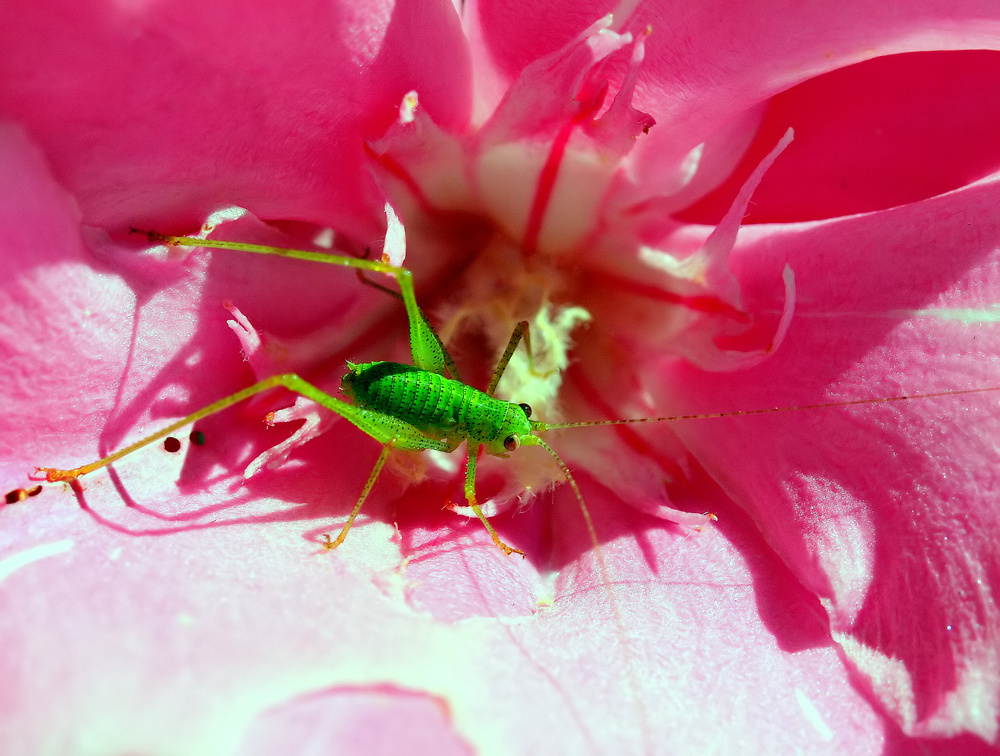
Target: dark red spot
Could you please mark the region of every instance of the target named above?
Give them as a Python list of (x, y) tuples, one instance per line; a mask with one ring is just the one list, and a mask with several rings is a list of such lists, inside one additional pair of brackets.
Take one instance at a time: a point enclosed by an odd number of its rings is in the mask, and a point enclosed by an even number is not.
[(181, 447), (181, 442), (177, 438), (173, 437), (169, 437), (165, 439), (163, 446), (165, 450), (172, 453), (179, 451)]
[(199, 446), (204, 445), (205, 441), (205, 434), (199, 430), (195, 430), (191, 432), (189, 439), (192, 443)]
[(26, 498), (38, 495), (42, 489), (42, 485), (38, 485), (30, 489), (15, 489), (9, 492), (5, 496), (5, 502), (8, 504), (13, 504), (23, 502)]

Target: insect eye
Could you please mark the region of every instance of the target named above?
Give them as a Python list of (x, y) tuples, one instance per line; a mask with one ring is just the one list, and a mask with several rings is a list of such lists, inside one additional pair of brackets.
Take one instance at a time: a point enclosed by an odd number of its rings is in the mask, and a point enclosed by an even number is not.
[(532, 409), (529, 404), (525, 403), (519, 403), (519, 407), (524, 411), (527, 418), (531, 418), (530, 417), (532, 413)]
[(518, 448), (520, 444), (519, 438), (515, 435), (510, 435), (504, 440), (503, 444), (505, 449), (512, 452)]

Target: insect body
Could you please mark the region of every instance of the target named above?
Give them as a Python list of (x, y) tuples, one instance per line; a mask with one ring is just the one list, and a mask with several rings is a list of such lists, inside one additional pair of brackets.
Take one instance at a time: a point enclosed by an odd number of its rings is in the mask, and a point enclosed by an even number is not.
[(390, 362), (375, 362), (359, 365), (348, 363), (349, 371), (342, 380), (343, 389), (356, 405), (393, 417), (399, 421), (397, 433), (403, 438), (413, 427), (419, 431), (417, 438), (413, 439), (418, 448), (425, 448), (426, 438), (446, 442), (445, 451), (451, 451), (464, 440), (485, 446), (491, 455), (506, 456), (504, 451), (514, 451), (520, 444), (520, 438), (531, 433), (530, 407), (500, 400), (463, 383), (408, 365)]
[(507, 554), (524, 553), (503, 543), (478, 504), (475, 487), (477, 459), (481, 450), (501, 457), (523, 445), (539, 445), (552, 455), (570, 482), (593, 530), (579, 490), (563, 460), (535, 434), (554, 426), (530, 420), (530, 406), (498, 400), (492, 396), (507, 365), (522, 338), (527, 341), (527, 322), (518, 323), (484, 393), (461, 382), (453, 360), (416, 302), (410, 271), (387, 263), (314, 252), (169, 236), (147, 231), (151, 241), (161, 241), (172, 245), (213, 247), (317, 261), (395, 276), (409, 320), (413, 366), (383, 361), (350, 366), (342, 386), (353, 404), (333, 397), (294, 374), (275, 375), (220, 400), (143, 439), (93, 463), (72, 469), (39, 468), (48, 481), (73, 480), (111, 463), (182, 428), (256, 394), (280, 386), (308, 398), (343, 417), (384, 445), (383, 449), (356, 504), (337, 537), (325, 544), (332, 549), (342, 542), (370, 492), (393, 448), (415, 451), (428, 450), (452, 452), (465, 441), (469, 450), (464, 489), (467, 503), (488, 530), (495, 544)]
[[(280, 386), (309, 399), (343, 417), (384, 446), (353, 509), (336, 538), (325, 540), (327, 548), (335, 548), (342, 542), (369, 495), (392, 449), (454, 451), (465, 441), (469, 453), (463, 490), (469, 506), (482, 522), (495, 544), (507, 554), (524, 553), (502, 542), (482, 510), (476, 497), (476, 467), (480, 451), (504, 458), (524, 444), (541, 446), (556, 462), (572, 487), (593, 542), (598, 543), (594, 527), (579, 489), (567, 465), (538, 434), (554, 429), (712, 418), (901, 401), (999, 390), (994, 387), (911, 395), (698, 415), (559, 423), (548, 423), (530, 419), (531, 407), (494, 398), (496, 387), (518, 345), (524, 338), (529, 357), (531, 353), (527, 322), (517, 324), (484, 392), (461, 382), (454, 362), (433, 327), (417, 305), (410, 270), (383, 262), (308, 251), (185, 237), (167, 236), (147, 231), (150, 240), (171, 245), (218, 248), (315, 261), (394, 276), (408, 317), (413, 366), (390, 362), (350, 363), (341, 385), (350, 402), (341, 401), (292, 373), (273, 375), (197, 411), (159, 431), (98, 461), (72, 469), (38, 468), (48, 481), (70, 481), (110, 464), (193, 423), (252, 396)], [(192, 435), (193, 443), (204, 443), (202, 438), (197, 430)]]

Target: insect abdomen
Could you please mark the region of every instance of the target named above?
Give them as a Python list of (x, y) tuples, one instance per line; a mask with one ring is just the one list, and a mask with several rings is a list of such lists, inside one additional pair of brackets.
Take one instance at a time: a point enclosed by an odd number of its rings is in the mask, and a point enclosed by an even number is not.
[(343, 389), (356, 405), (400, 419), (434, 438), (465, 438), (485, 442), (498, 437), (510, 403), (492, 398), (486, 394), (465, 384), (410, 365), (390, 362), (375, 362), (357, 365), (349, 364), (350, 371), (342, 380)]

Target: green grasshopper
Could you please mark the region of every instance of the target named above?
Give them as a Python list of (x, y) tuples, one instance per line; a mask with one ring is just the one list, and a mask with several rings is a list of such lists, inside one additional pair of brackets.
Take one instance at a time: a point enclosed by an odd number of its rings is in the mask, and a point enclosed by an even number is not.
[[(226, 249), (334, 264), (395, 277), (409, 322), (412, 365), (390, 362), (348, 363), (348, 373), (342, 378), (342, 389), (351, 402), (337, 399), (292, 373), (271, 376), (207, 406), (145, 438), (95, 462), (72, 469), (38, 468), (48, 481), (71, 481), (112, 463), (187, 426), (264, 391), (281, 386), (339, 414), (384, 446), (352, 511), (335, 540), (326, 536), (325, 546), (331, 550), (341, 544), (370, 493), (392, 449), (453, 452), (465, 441), (468, 449), (464, 491), (469, 506), (485, 526), (495, 544), (508, 555), (525, 553), (503, 543), (478, 503), (475, 486), (477, 459), (481, 451), (504, 458), (523, 444), (542, 446), (556, 461), (580, 501), (592, 536), (595, 532), (578, 487), (567, 465), (537, 433), (550, 429), (580, 424), (548, 424), (530, 419), (531, 406), (499, 400), (493, 395), (508, 363), (523, 337), (531, 353), (526, 320), (516, 326), (485, 393), (461, 382), (456, 365), (429, 320), (417, 304), (410, 270), (383, 262), (309, 251), (145, 232), (151, 241), (170, 245)], [(393, 295), (397, 293), (374, 284)]]
[(579, 487), (567, 465), (538, 434), (552, 429), (703, 419), (898, 401), (999, 390), (995, 387), (731, 412), (634, 419), (549, 423), (531, 419), (531, 406), (494, 398), (494, 391), (522, 338), (531, 357), (528, 322), (518, 322), (484, 392), (461, 382), (455, 363), (432, 325), (417, 304), (411, 271), (384, 262), (319, 252), (143, 232), (151, 241), (177, 246), (227, 249), (318, 262), (355, 268), (362, 278), (365, 271), (385, 274), (397, 279), (399, 294), (368, 280), (373, 285), (402, 299), (409, 322), (412, 365), (390, 362), (348, 363), (348, 373), (342, 378), (342, 389), (351, 402), (339, 400), (292, 373), (274, 375), (219, 400), (145, 438), (95, 462), (72, 469), (38, 468), (48, 481), (71, 481), (108, 465), (183, 428), (257, 394), (281, 386), (310, 400), (343, 417), (384, 446), (354, 507), (335, 540), (326, 536), (325, 546), (331, 550), (342, 543), (377, 480), (392, 450), (453, 452), (465, 441), (469, 453), (463, 490), (469, 506), (483, 524), (496, 545), (507, 555), (525, 553), (503, 542), (480, 507), (476, 494), (477, 456), (482, 452), (505, 458), (521, 446), (540, 446), (552, 456), (572, 488), (594, 544), (599, 541)]

